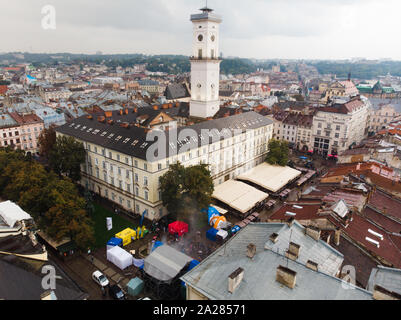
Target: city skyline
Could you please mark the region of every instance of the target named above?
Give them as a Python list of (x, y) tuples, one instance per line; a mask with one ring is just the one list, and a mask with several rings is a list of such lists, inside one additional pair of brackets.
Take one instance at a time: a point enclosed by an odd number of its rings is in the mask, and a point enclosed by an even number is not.
[[(340, 0), (325, 1), (309, 0), (300, 5), (298, 1), (291, 0), (281, 1), (254, 1), (243, 3), (239, 1), (209, 0), (208, 5), (223, 17), (224, 22), (221, 29), (221, 52), (226, 56), (262, 59), (331, 59), (336, 60), (363, 57), (370, 59), (390, 58), (394, 60), (401, 60), (401, 44), (394, 40), (401, 23), (396, 16), (401, 4), (392, 0), (378, 2), (354, 0), (350, 1)], [(106, 54), (129, 53), (190, 55), (190, 44), (191, 36), (189, 16), (205, 5), (205, 1), (193, 0), (152, 0), (144, 2), (120, 0), (109, 6), (107, 2), (87, 0), (83, 3), (72, 0), (67, 3), (60, 1), (21, 1), (9, 4), (0, 15), (0, 26), (10, 31), (3, 35), (2, 52), (58, 53), (63, 52), (93, 54), (100, 51)], [(56, 14), (56, 29), (43, 30), (41, 23), (45, 16), (41, 11), (45, 5), (54, 6)]]

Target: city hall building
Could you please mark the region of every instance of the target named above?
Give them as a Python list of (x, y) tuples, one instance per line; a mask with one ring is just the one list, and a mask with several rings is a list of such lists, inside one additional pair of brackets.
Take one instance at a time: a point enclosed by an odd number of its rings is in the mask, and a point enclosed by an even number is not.
[[(218, 34), (218, 28), (221, 18), (213, 13), (211, 9), (203, 8), (202, 13), (190, 16), (194, 26), (194, 55), (191, 59), (192, 69), (192, 90), (190, 103), (180, 102), (137, 108), (103, 112), (78, 118), (56, 129), (58, 135), (72, 136), (83, 144), (87, 152), (86, 163), (82, 165), (82, 177), (81, 184), (97, 194), (110, 200), (133, 214), (141, 214), (146, 210), (145, 218), (156, 221), (169, 212), (162, 206), (159, 178), (168, 171), (169, 165), (179, 162), (185, 166), (208, 164), (215, 186), (248, 171), (265, 160), (267, 152), (268, 141), (272, 138), (274, 124), (271, 120), (252, 111), (221, 118), (213, 119), (221, 105), (215, 92), (219, 87), (219, 61), (216, 57)], [(184, 116), (188, 117), (187, 126), (181, 126), (178, 120)]]

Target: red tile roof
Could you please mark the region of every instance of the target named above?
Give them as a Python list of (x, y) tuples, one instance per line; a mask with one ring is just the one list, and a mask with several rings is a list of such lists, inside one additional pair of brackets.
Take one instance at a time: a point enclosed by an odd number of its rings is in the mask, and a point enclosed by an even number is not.
[(362, 211), (362, 215), (372, 222), (373, 222), (378, 225), (384, 229), (388, 232), (397, 233), (401, 233), (401, 223), (390, 217), (383, 214), (368, 206)]
[(401, 221), (401, 200), (391, 195), (380, 190), (375, 190), (372, 194), (369, 199), (368, 203), (373, 207), (379, 210), (383, 213), (387, 215), (391, 216)]
[(8, 91), (8, 86), (6, 85), (0, 85), (0, 94), (3, 95)]
[[(315, 219), (319, 218), (318, 214), (317, 214), (321, 204), (306, 204), (301, 202), (297, 203), (286, 204), (273, 213), (273, 215), (268, 219), (273, 220), (277, 220), (284, 221), (291, 217), (285, 214), (288, 212), (295, 213), (296, 215), (294, 218), (297, 220), (306, 220)], [(298, 207), (294, 207), (294, 205), (297, 206)], [(301, 207), (303, 208), (296, 208)]]
[[(348, 236), (372, 254), (383, 259), (386, 264), (397, 268), (401, 268), (401, 252), (388, 233), (384, 230), (369, 221), (358, 214), (354, 214), (352, 219), (346, 227), (337, 221), (334, 217), (330, 216), (327, 218), (335, 225), (341, 228), (342, 232)], [(383, 240), (369, 232), (369, 229), (383, 236)], [(379, 247), (367, 240), (366, 239), (367, 237), (376, 241), (379, 242)]]

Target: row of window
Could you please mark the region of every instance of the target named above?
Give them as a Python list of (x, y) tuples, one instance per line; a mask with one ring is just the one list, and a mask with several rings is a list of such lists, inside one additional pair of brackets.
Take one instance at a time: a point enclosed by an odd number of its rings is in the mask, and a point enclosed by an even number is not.
[[(336, 131), (338, 131), (342, 128), (341, 127), (340, 125), (336, 125)], [(331, 129), (331, 124), (329, 123), (327, 123), (327, 125), (326, 129)], [(318, 122), (318, 128), (322, 128), (322, 123), (320, 122)]]
[[(109, 197), (109, 191), (107, 188), (105, 191), (105, 197), (110, 199), (115, 202), (119, 201), (118, 202), (121, 206), (125, 206), (130, 209), (132, 208), (131, 203), (131, 199), (125, 199), (121, 196), (117, 196), (114, 192), (111, 192), (111, 197)], [(143, 208), (141, 208), (140, 204), (136, 204), (135, 207), (135, 211), (137, 214), (141, 214), (141, 209), (146, 210)], [(159, 208), (159, 216), (160, 218), (163, 214), (163, 208)], [(145, 218), (147, 215), (148, 214), (145, 214)], [(145, 198), (147, 201), (146, 197)]]

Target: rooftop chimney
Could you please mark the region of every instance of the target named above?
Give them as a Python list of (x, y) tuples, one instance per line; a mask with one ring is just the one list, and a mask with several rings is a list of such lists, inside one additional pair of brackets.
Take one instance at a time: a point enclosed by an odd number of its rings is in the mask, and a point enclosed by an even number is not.
[(289, 248), (286, 253), (287, 258), (289, 258), (293, 260), (296, 260), (298, 258), (300, 249), (300, 245), (297, 244), (293, 242), (290, 242), (289, 247)]
[(376, 285), (375, 285), (373, 293), (373, 298), (376, 300), (401, 300), (401, 295), (395, 292), (392, 292), (380, 286)]
[(312, 238), (318, 241), (320, 239), (321, 231), (319, 228), (312, 226), (308, 226), (305, 230), (307, 235), (308, 235)]
[(278, 234), (276, 233), (272, 233), (269, 238), (273, 243), (276, 243), (278, 240)]
[(336, 246), (339, 246), (340, 242), (341, 232), (341, 230), (338, 226), (335, 231), (334, 237), (334, 241)]
[(252, 260), (256, 253), (256, 245), (252, 243), (250, 243), (247, 247), (247, 257), (251, 258)]
[(296, 283), (296, 272), (292, 270), (281, 265), (279, 265), (276, 272), (276, 281), (292, 289), (295, 287)]
[(306, 264), (306, 267), (315, 271), (318, 271), (318, 264), (311, 260), (308, 260)]
[(239, 267), (239, 268), (235, 270), (232, 274), (229, 275), (228, 280), (228, 291), (231, 293), (233, 293), (240, 284), (243, 278), (244, 272), (244, 270), (243, 269)]

